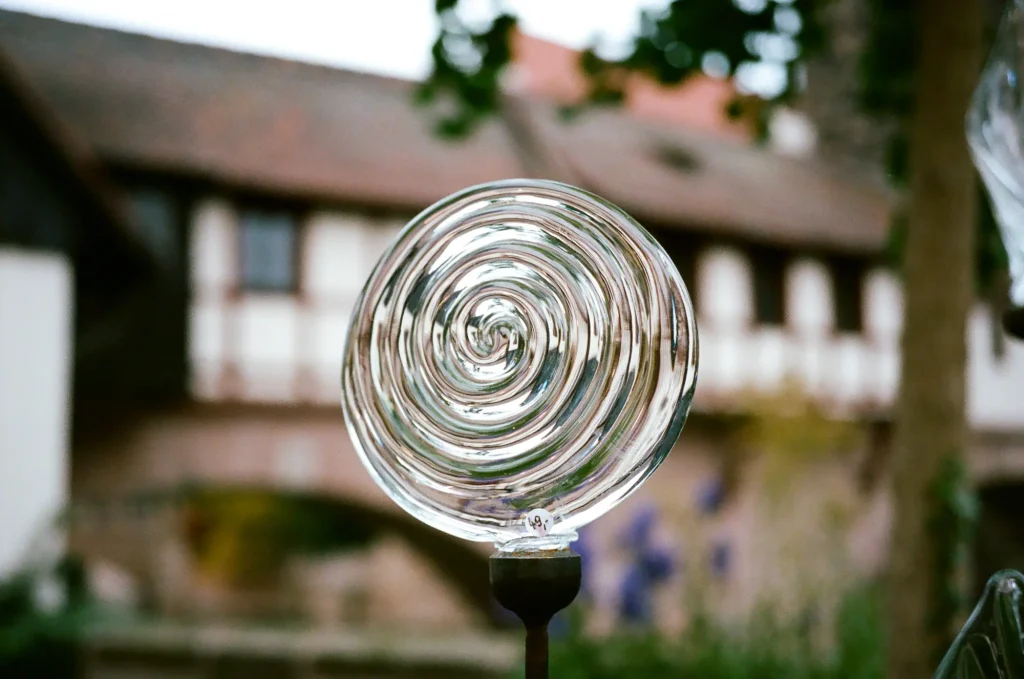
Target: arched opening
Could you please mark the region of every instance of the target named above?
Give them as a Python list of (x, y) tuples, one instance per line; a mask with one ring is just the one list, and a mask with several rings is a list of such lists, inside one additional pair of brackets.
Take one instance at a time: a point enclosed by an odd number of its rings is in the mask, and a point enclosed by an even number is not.
[(999, 570), (1009, 568), (1024, 571), (1024, 479), (1005, 479), (984, 484), (978, 490), (980, 509), (974, 551), (974, 577), (973, 588), (975, 597), (980, 597), (988, 578)]
[(81, 503), (73, 514), (73, 549), (83, 556), (114, 563), (154, 588), (160, 545), (174, 540), (191, 563), (193, 570), (243, 591), (260, 591), (279, 586), (279, 575), (290, 560), (328, 554), (356, 553), (384, 540), (401, 544), (404, 552), (442, 583), (445, 596), (455, 600), (475, 618), (496, 627), (506, 622), (500, 615), (490, 591), (486, 549), (445, 535), (394, 509), (371, 506), (348, 497), (243, 485), (191, 485), (113, 499), (105, 497), (101, 503)]

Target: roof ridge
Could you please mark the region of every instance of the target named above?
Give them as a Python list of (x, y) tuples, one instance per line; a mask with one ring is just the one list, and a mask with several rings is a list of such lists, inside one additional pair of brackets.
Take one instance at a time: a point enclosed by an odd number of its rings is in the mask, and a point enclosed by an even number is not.
[(153, 44), (182, 47), (213, 55), (219, 54), (228, 57), (297, 67), (332, 74), (336, 76), (341, 74), (369, 81), (376, 81), (383, 84), (390, 83), (407, 87), (419, 83), (414, 80), (345, 68), (279, 55), (249, 51), (239, 48), (211, 44), (178, 37), (171, 37), (84, 21), (67, 19), (24, 11), (7, 9), (0, 7), (0, 23), (6, 16), (17, 20), (44, 23), (82, 31), (90, 31)]

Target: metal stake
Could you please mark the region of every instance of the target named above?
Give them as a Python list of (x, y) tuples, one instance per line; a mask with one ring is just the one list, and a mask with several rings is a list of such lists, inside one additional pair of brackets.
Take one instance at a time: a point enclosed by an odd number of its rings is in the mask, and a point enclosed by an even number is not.
[(554, 615), (572, 603), (581, 588), (581, 557), (568, 549), (554, 551), (524, 554), (508, 553), (496, 553), (490, 557), (490, 575), (492, 590), (498, 602), (521, 620), (525, 629), (525, 679), (548, 679), (548, 624)]

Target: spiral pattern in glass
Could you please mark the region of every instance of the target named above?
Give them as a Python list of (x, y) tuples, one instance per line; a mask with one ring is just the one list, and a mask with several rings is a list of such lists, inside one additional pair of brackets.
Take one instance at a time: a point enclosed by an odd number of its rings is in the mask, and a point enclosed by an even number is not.
[[(491, 541), (508, 550), (563, 546), (576, 536), (574, 530), (603, 514), (637, 488), (667, 455), (684, 425), (695, 387), (698, 342), (692, 303), (678, 271), (659, 244), (626, 213), (592, 194), (554, 181), (510, 180), (471, 188), (438, 202), (410, 222), (378, 262), (356, 305), (345, 352), (342, 374), (343, 405), (349, 431), (360, 457), (375, 480), (397, 504), (427, 524), (467, 540)], [(525, 516), (534, 509), (551, 513), (550, 532), (532, 533)]]

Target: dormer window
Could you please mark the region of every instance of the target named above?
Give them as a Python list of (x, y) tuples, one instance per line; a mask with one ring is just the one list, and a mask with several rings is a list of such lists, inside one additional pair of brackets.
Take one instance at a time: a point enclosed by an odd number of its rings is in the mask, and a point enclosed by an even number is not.
[(298, 290), (298, 237), (297, 220), (293, 214), (282, 210), (262, 210), (250, 209), (241, 211), (239, 220), (240, 286), (243, 290), (261, 292), (292, 293)]

